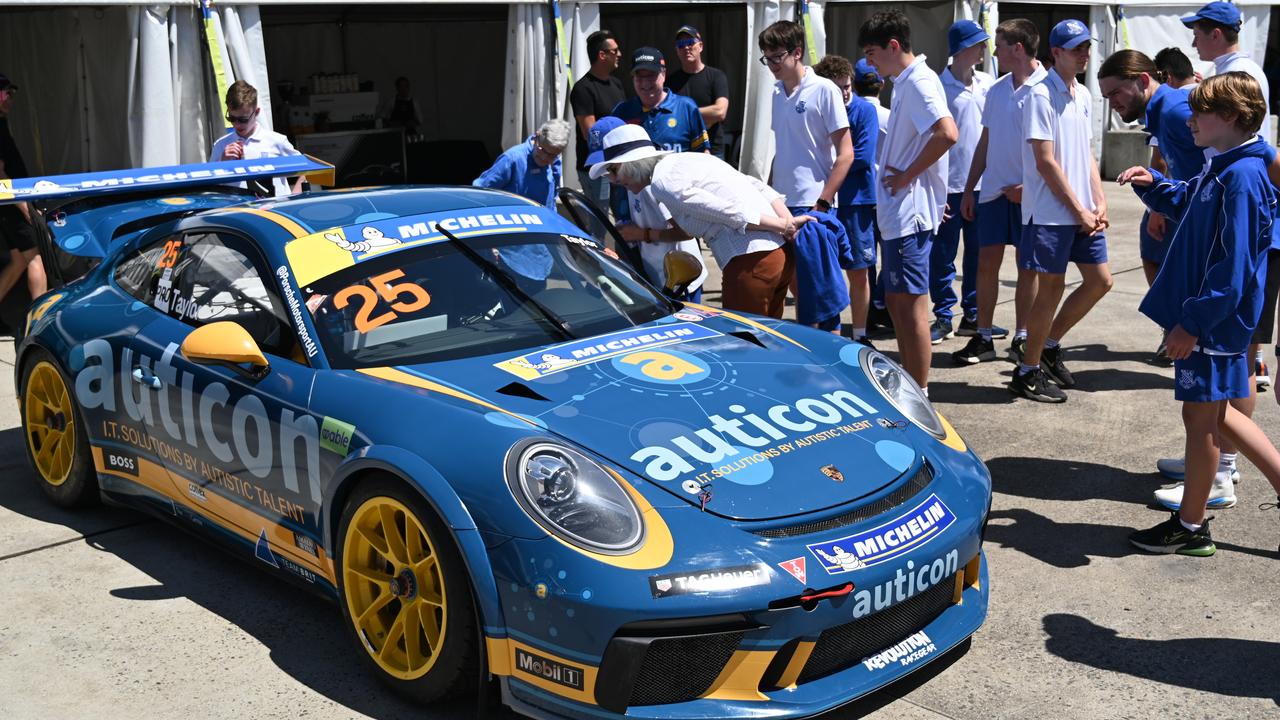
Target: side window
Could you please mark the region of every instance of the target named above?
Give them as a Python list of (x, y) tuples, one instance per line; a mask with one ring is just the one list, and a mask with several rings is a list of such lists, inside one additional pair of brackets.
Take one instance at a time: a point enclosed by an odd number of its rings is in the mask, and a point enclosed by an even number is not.
[(271, 278), (262, 272), (248, 243), (234, 236), (214, 233), (195, 233), (186, 235), (170, 246), (168, 254), (162, 252), (155, 261), (162, 270), (151, 305), (170, 316), (194, 327), (221, 321), (231, 321), (243, 327), (265, 351), (284, 356), (292, 355), (296, 342), (282, 304), (270, 284)]
[(157, 283), (165, 270), (160, 265), (160, 261), (176, 242), (180, 244), (179, 236), (174, 236), (141, 248), (117, 266), (114, 274), (115, 280), (125, 291), (139, 300), (149, 305), (153, 304)]

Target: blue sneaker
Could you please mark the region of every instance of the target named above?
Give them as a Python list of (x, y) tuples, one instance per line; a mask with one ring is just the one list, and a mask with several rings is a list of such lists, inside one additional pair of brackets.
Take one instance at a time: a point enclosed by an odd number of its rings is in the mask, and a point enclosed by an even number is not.
[(950, 320), (944, 320), (937, 318), (931, 326), (931, 343), (935, 345), (939, 344), (945, 340), (954, 336), (953, 329)]

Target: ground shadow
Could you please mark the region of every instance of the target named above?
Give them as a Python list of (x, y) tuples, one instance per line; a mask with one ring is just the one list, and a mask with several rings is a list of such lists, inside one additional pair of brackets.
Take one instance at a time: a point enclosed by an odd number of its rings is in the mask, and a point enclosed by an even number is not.
[(1078, 392), (1094, 393), (1099, 392), (1145, 390), (1159, 390), (1168, 391), (1172, 397), (1173, 383), (1172, 377), (1164, 374), (1155, 369), (1146, 372), (1113, 368), (1073, 370), (1076, 385), (1067, 393)]
[(929, 394), (930, 400), (937, 403), (1004, 405), (1014, 403), (1017, 399), (1006, 386), (974, 385), (962, 382), (946, 382), (930, 381), (929, 386)]
[(1048, 638), (1045, 645), (1047, 651), (1062, 659), (1102, 670), (1122, 673), (1143, 679), (1220, 695), (1268, 699), (1280, 706), (1280, 674), (1275, 673), (1280, 664), (1280, 643), (1224, 638), (1191, 638), (1171, 640), (1153, 640), (1120, 637), (1116, 630), (1098, 625), (1083, 617), (1069, 614), (1051, 614), (1044, 617), (1043, 626)]
[(994, 510), (990, 513), (985, 538), (986, 542), (1015, 550), (1052, 566), (1066, 569), (1088, 566), (1095, 557), (1116, 558), (1134, 554), (1135, 550), (1127, 541), (1127, 536), (1136, 528), (1088, 523), (1062, 523), (1030, 510), (1014, 508), (1006, 510)]
[[(21, 430), (15, 428), (0, 432), (0, 456), (5, 459), (0, 474), (0, 507), (40, 522), (62, 525), (78, 534), (88, 546), (114, 555), (155, 580), (155, 584), (110, 589), (113, 597), (140, 602), (186, 598), (250, 635), (268, 649), (272, 662), (291, 678), (355, 713), (378, 718), (427, 717), (440, 720), (513, 717), (496, 698), (474, 696), (423, 707), (401, 702), (389, 689), (362, 667), (357, 649), (345, 634), (338, 606), (265, 573), (178, 528), (129, 510), (101, 507), (69, 512), (55, 507), (43, 497), (23, 454)], [(7, 553), (8, 557), (41, 549), (38, 545)]]
[[(1110, 363), (1123, 362), (1133, 362), (1156, 367), (1163, 367), (1155, 363), (1155, 342), (1150, 350), (1120, 351), (1111, 350), (1106, 344), (1095, 344), (1073, 345), (1067, 346), (1064, 358), (1069, 361), (1106, 362)], [(1153, 333), (1153, 339), (1158, 340), (1158, 333)]]
[(1153, 473), (1138, 474), (1110, 465), (1074, 460), (1005, 456), (985, 460), (992, 477), (993, 491), (1004, 494), (1046, 500), (1081, 501), (1103, 499), (1147, 505), (1150, 501), (1152, 491), (1169, 481)]

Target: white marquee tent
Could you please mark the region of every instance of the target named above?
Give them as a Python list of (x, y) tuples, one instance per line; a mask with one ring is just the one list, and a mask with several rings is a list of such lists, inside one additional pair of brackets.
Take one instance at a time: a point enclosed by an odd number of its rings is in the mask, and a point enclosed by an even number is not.
[[(212, 74), (204, 20), (199, 0), (143, 3), (135, 0), (0, 0), (0, 69), (22, 88), (11, 125), (34, 172), (51, 173), (192, 162), (202, 159), (222, 126), (222, 109)], [(598, 28), (610, 5), (641, 5), (652, 0), (607, 0), (559, 3), (570, 62), (562, 64), (550, 3), (473, 0), (468, 4), (507, 5), (507, 41), (500, 145), (512, 145), (550, 117), (567, 115), (568, 80), (587, 72), (585, 37)], [(818, 0), (807, 4), (818, 56), (828, 51), (854, 56), (858, 25), (875, 11), (887, 7), (904, 7), (915, 25), (915, 44), (939, 71), (945, 61), (945, 29), (955, 17), (982, 18), (991, 29), (999, 22), (1001, 3), (976, 0), (919, 0), (895, 3)], [(741, 169), (764, 177), (771, 159), (770, 102), (773, 79), (757, 61), (756, 34), (774, 20), (797, 17), (797, 3), (774, 0), (705, 0), (688, 6), (737, 7), (745, 14), (745, 36), (732, 45), (742, 50), (739, 64), (722, 63), (727, 73), (744, 75)], [(1194, 59), (1189, 33), (1177, 20), (1203, 3), (1133, 0), (1122, 4), (1085, 0), (1065, 10), (1060, 3), (1031, 0), (1025, 5), (1046, 5), (1088, 20), (1099, 42), (1095, 47), (1093, 68), (1111, 51), (1127, 46), (1152, 54), (1165, 46), (1180, 46)], [(352, 5), (328, 1), (303, 3), (296, 0), (217, 1), (209, 18), (227, 79), (243, 78), (259, 88), (266, 121), (270, 122), (270, 87), (260, 5)], [(1260, 63), (1265, 55), (1271, 8), (1261, 0), (1239, 0), (1246, 18), (1240, 42)], [(1090, 75), (1099, 142), (1109, 118)], [(383, 5), (421, 5), (429, 3), (384, 0)], [(1198, 69), (1211, 70), (1211, 64), (1196, 62)]]

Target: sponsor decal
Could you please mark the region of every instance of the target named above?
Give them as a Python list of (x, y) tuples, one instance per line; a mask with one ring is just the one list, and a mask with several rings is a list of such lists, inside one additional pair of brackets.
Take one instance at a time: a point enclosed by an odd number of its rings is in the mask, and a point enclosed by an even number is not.
[(555, 345), (532, 353), (495, 363), (495, 367), (526, 380), (531, 380), (575, 367), (593, 363), (646, 348), (652, 348), (721, 336), (719, 332), (703, 326), (690, 323), (679, 323), (662, 326), (640, 327)]
[(255, 546), (255, 557), (261, 561), (278, 569), (281, 568), (275, 553), (271, 550), (265, 529), (262, 529)]
[(354, 425), (346, 423), (331, 417), (325, 416), (320, 429), (320, 446), (344, 458), (348, 454), (351, 441), (354, 436), (356, 428)]
[(572, 689), (580, 691), (584, 690), (584, 669), (546, 658), (517, 647), (515, 650), (517, 670)]
[(286, 570), (300, 577), (307, 582), (312, 583), (316, 582), (316, 575), (311, 571), (299, 565), (283, 555), (277, 555), (276, 558), (279, 563), (278, 567), (282, 567)]
[(197, 483), (188, 481), (188, 494), (193, 498), (201, 502), (207, 502), (207, 496), (203, 488), (200, 487)]
[(126, 452), (114, 449), (107, 449), (103, 448), (103, 457), (105, 469), (109, 471), (132, 475), (138, 475), (138, 459), (136, 455)]
[(318, 549), (315, 540), (309, 536), (296, 531), (293, 534), (295, 546), (304, 552), (317, 557), (319, 556)]
[[(861, 419), (865, 415), (879, 413), (877, 408), (849, 391), (841, 390), (816, 398), (802, 398), (791, 404), (778, 404), (759, 412), (752, 412), (743, 404), (730, 404), (726, 410), (737, 417), (725, 417), (717, 412), (706, 416), (713, 423), (690, 434), (673, 437), (667, 443), (640, 448), (630, 456), (631, 460), (644, 464), (644, 474), (659, 482), (677, 481), (690, 474), (702, 485), (755, 464), (847, 434), (856, 434), (872, 427), (871, 419)], [(699, 472), (692, 462), (713, 466), (710, 470)], [(689, 486), (682, 479), (682, 486), (688, 491)]]
[(702, 315), (696, 313), (680, 311), (682, 312), (675, 312), (673, 316), (678, 319), (687, 322), (700, 322), (706, 318)]
[(694, 593), (729, 592), (767, 584), (771, 581), (771, 572), (767, 564), (761, 563), (685, 573), (678, 573), (650, 576), (649, 581), (652, 596), (656, 599)]
[(424, 220), (395, 226), (401, 241), (429, 236), (436, 233), (438, 227), (453, 233), (472, 229), (493, 228), (526, 229), (530, 226), (544, 226), (544, 220), (537, 214), (509, 212), (458, 216), (439, 219)]
[(317, 345), (311, 337), (303, 318), (302, 307), (290, 281), (288, 269), (283, 265), (278, 267), (276, 273), (279, 279), (283, 297), (294, 322), (294, 326), (307, 357), (314, 357), (318, 351)]
[(914, 561), (908, 561), (905, 568), (899, 567), (894, 577), (878, 585), (859, 590), (853, 595), (854, 603), (852, 614), (854, 619), (858, 619), (905, 601), (938, 584), (953, 578), (959, 567), (957, 550), (952, 550), (943, 557), (917, 567)]
[(546, 599), (549, 592), (548, 586), (544, 583), (537, 583), (534, 587), (535, 596), (539, 599)]
[(599, 249), (599, 246), (595, 241), (566, 234), (561, 234), (560, 237), (570, 243), (595, 249)]
[(936, 646), (923, 630), (912, 635), (895, 645), (880, 652), (862, 659), (862, 663), (867, 670), (880, 670), (895, 662), (902, 666), (907, 666), (936, 651)]
[(893, 559), (918, 548), (931, 541), (956, 521), (956, 516), (936, 494), (931, 494), (927, 499), (908, 512), (878, 527), (839, 539), (806, 545), (829, 574), (840, 574)]
[(778, 564), (779, 566), (802, 584), (807, 584), (806, 561), (805, 556), (801, 556)]
[(840, 470), (833, 465), (826, 465), (820, 468), (821, 472), (829, 478), (837, 482), (843, 482), (845, 478), (844, 477)]

